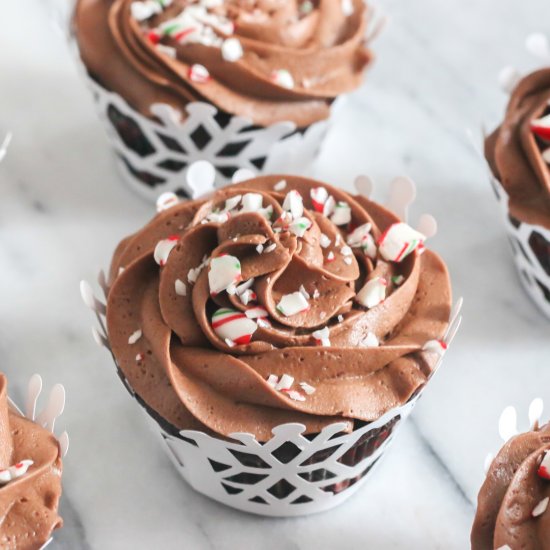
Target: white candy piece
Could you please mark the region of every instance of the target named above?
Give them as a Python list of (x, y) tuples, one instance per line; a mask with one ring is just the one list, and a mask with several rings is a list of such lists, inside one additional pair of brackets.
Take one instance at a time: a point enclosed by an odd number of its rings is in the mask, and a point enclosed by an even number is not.
[(363, 306), (370, 309), (383, 302), (386, 296), (387, 281), (381, 277), (375, 277), (366, 283), (356, 296), (356, 301)]
[(236, 284), (241, 281), (241, 265), (239, 260), (237, 257), (230, 255), (224, 255), (212, 259), (210, 263), (210, 269), (208, 275), (210, 294), (215, 295), (226, 290), (231, 286)]
[(338, 226), (341, 226), (349, 224), (351, 220), (351, 208), (346, 202), (340, 201), (335, 205), (333, 214), (330, 218), (333, 223)]
[(331, 241), (332, 242), (328, 236), (322, 233), (320, 237), (319, 243), (322, 248), (327, 248), (331, 245)]
[(274, 185), (274, 190), (277, 191), (282, 191), (287, 187), (287, 183), (286, 180), (282, 180), (280, 181)]
[(162, 7), (160, 3), (153, 0), (147, 0), (143, 1), (134, 1), (130, 6), (130, 10), (132, 18), (140, 22), (148, 19), (156, 14), (161, 13)]
[(242, 199), (242, 206), (241, 213), (250, 212), (257, 212), (262, 209), (263, 203), (263, 198), (261, 194), (255, 193), (246, 193)]
[(379, 341), (375, 334), (371, 332), (368, 332), (367, 336), (361, 341), (361, 346), (369, 348), (372, 347), (379, 347)]
[(324, 213), (324, 206), (329, 196), (328, 191), (323, 187), (317, 187), (311, 189), (310, 194), (312, 201), (314, 209), (320, 213)]
[(198, 64), (193, 64), (189, 70), (189, 77), (193, 82), (200, 83), (207, 83), (210, 79), (210, 74), (206, 67), (202, 65)]
[(347, 17), (351, 16), (354, 12), (353, 0), (341, 0), (341, 6), (343, 15)]
[(550, 480), (550, 451), (546, 451), (544, 455), (540, 465), (538, 469), (538, 475), (543, 478), (549, 480)]
[(0, 470), (0, 486), (5, 485), (11, 481), (20, 477), (27, 473), (28, 469), (35, 463), (31, 460), (23, 460), (12, 466), (4, 470)]
[(550, 497), (546, 497), (539, 502), (532, 511), (531, 515), (535, 518), (541, 515), (547, 510), (550, 499)]
[(313, 338), (322, 346), (327, 347), (331, 347), (330, 336), (330, 331), (328, 327), (324, 327), (323, 329), (320, 329), (312, 333)]
[(276, 243), (273, 243), (269, 245), (264, 249), (264, 253), (269, 253), (276, 249), (277, 246)]
[(249, 289), (242, 292), (239, 296), (240, 300), (243, 305), (248, 305), (251, 301), (255, 301), (257, 297), (255, 292)]
[(294, 88), (294, 80), (291, 74), (288, 70), (283, 69), (274, 70), (271, 74), (271, 80), (276, 84), (284, 88), (290, 89)]
[(442, 357), (447, 349), (447, 344), (443, 341), (434, 339), (426, 342), (421, 350), (435, 353)]
[(186, 296), (187, 294), (187, 287), (185, 283), (179, 279), (176, 279), (175, 284), (175, 291), (178, 296)]
[(380, 253), (386, 261), (400, 262), (416, 249), (424, 246), (425, 236), (413, 229), (405, 223), (400, 222), (392, 225), (387, 229), (380, 239), (378, 244)]
[(243, 49), (240, 41), (236, 38), (232, 37), (227, 39), (222, 43), (221, 50), (222, 55), (223, 59), (229, 62), (235, 62), (243, 57)]
[(160, 195), (157, 200), (156, 205), (157, 212), (161, 212), (170, 208), (174, 206), (179, 203), (179, 198), (175, 193), (169, 192), (165, 192)]
[(217, 336), (226, 342), (229, 341), (236, 345), (243, 345), (248, 344), (251, 340), (252, 336), (257, 329), (257, 324), (243, 313), (229, 308), (220, 308), (212, 315), (212, 327)]
[(264, 250), (264, 248), (263, 244), (259, 244), (256, 246), (256, 250), (258, 254), (262, 254)]
[(312, 395), (316, 390), (316, 388), (305, 382), (300, 382), (299, 384), (303, 391), (308, 395)]
[(312, 223), (308, 218), (304, 217), (300, 217), (295, 219), (290, 223), (289, 227), (289, 231), (298, 237), (302, 238), (310, 227), (311, 227)]
[(291, 376), (287, 374), (283, 374), (280, 379), (275, 388), (277, 391), (286, 390), (290, 389), (292, 386), (294, 382), (294, 377)]
[(133, 345), (142, 337), (142, 330), (140, 329), (138, 329), (129, 336), (128, 340), (128, 344)]
[(283, 390), (286, 395), (291, 399), (297, 401), (306, 401), (306, 398), (299, 392), (295, 390)]
[(276, 375), (272, 374), (271, 373), (267, 379), (267, 384), (274, 388), (278, 382), (278, 378)]
[(354, 248), (361, 247), (365, 239), (370, 233), (372, 226), (370, 223), (366, 223), (359, 226), (352, 231), (347, 237), (346, 241), (348, 245)]
[(278, 311), (283, 315), (287, 317), (300, 313), (309, 309), (309, 305), (308, 301), (301, 292), (298, 291), (293, 293), (284, 295), (281, 299), (277, 305)]
[(286, 196), (282, 206), (285, 211), (290, 213), (293, 219), (296, 220), (302, 217), (304, 212), (303, 201), (302, 196), (295, 190), (291, 190)]
[(179, 239), (179, 236), (172, 236), (158, 242), (154, 250), (154, 259), (157, 264), (161, 267), (165, 265), (172, 250), (178, 243)]

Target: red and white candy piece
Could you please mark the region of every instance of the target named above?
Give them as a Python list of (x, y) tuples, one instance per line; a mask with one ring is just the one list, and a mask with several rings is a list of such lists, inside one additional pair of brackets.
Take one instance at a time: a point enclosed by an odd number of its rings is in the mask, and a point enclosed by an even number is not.
[(318, 212), (328, 217), (334, 212), (335, 205), (336, 203), (332, 195), (329, 195), (327, 190), (323, 187), (318, 187), (311, 189), (310, 194), (312, 200), (313, 208)]
[(276, 390), (279, 391), (289, 390), (292, 386), (294, 382), (294, 377), (291, 377), (293, 376), (287, 374), (283, 374), (278, 382), (275, 387)]
[(532, 120), (530, 127), (534, 134), (543, 139), (550, 142), (550, 114), (538, 119)]
[(372, 227), (370, 223), (366, 223), (356, 228), (347, 236), (347, 244), (353, 248), (362, 248), (365, 255), (372, 259), (376, 257), (377, 253), (377, 249), (375, 241), (370, 232)]
[(236, 257), (231, 255), (222, 255), (211, 260), (208, 274), (209, 286), (211, 295), (215, 295), (220, 293), (233, 287), (234, 290), (236, 286), (242, 279), (240, 260)]
[(207, 83), (211, 79), (210, 74), (206, 67), (200, 64), (194, 64), (189, 67), (188, 76), (191, 81), (201, 84)]
[(541, 516), (547, 509), (550, 501), (550, 497), (546, 497), (539, 502), (532, 511), (531, 515), (534, 518)]
[(35, 463), (31, 460), (23, 460), (12, 466), (4, 470), (0, 470), (0, 486), (5, 485), (11, 481), (22, 476), (27, 473), (28, 469)]
[(285, 69), (279, 69), (277, 70), (273, 70), (270, 76), (272, 81), (279, 86), (285, 88), (290, 89), (294, 88), (294, 79), (289, 71)]
[(311, 227), (312, 223), (308, 218), (304, 217), (300, 217), (293, 220), (290, 224), (288, 228), (290, 232), (298, 237), (302, 238), (310, 227)]
[(212, 327), (217, 336), (227, 342), (231, 342), (237, 345), (244, 345), (250, 343), (252, 336), (257, 329), (257, 323), (250, 319), (242, 312), (228, 308), (220, 308), (212, 315)]
[(263, 206), (263, 198), (261, 194), (257, 193), (246, 193), (242, 198), (242, 207), (240, 212), (244, 213), (247, 212), (257, 212), (261, 210)]
[(313, 332), (312, 335), (318, 345), (326, 347), (331, 347), (330, 336), (330, 331), (328, 327), (324, 327), (323, 329), (320, 329)]
[(330, 218), (333, 223), (338, 226), (348, 225), (351, 221), (351, 209), (347, 202), (340, 201), (335, 205), (333, 214)]
[(179, 203), (179, 198), (175, 193), (169, 192), (165, 192), (160, 195), (157, 200), (156, 205), (157, 212), (161, 212), (170, 208), (174, 206)]
[(370, 309), (376, 306), (385, 300), (386, 295), (387, 281), (381, 277), (375, 277), (366, 283), (356, 296), (356, 301), (363, 306)]
[(544, 479), (550, 480), (550, 451), (545, 451), (545, 453), (542, 460), (537, 472), (539, 476), (540, 477)]
[(418, 248), (423, 248), (425, 239), (424, 235), (413, 229), (405, 223), (401, 222), (391, 225), (381, 236), (378, 243), (380, 253), (386, 261), (400, 262), (411, 253)]
[(440, 356), (443, 356), (448, 347), (446, 343), (442, 340), (433, 339), (426, 342), (421, 350), (435, 353)]
[(278, 311), (283, 315), (287, 317), (309, 310), (309, 302), (301, 292), (298, 291), (293, 293), (284, 295), (276, 306)]
[(162, 267), (162, 266), (166, 265), (169, 255), (172, 250), (177, 244), (180, 237), (175, 235), (169, 237), (158, 242), (154, 250), (154, 259), (157, 264)]

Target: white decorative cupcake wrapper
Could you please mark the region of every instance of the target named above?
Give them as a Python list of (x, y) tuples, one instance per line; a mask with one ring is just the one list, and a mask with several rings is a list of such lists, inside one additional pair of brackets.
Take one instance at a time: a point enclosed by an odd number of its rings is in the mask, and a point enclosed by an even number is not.
[(489, 179), (499, 205), (500, 211), (513, 253), (513, 257), (518, 271), (521, 284), (527, 293), (543, 314), (550, 319), (550, 230), (543, 227), (526, 223), (511, 217), (509, 213), (509, 197), (501, 183), (494, 176), (478, 144), (472, 139), (474, 147), (487, 170)]
[[(24, 417), (34, 422), (55, 435), (55, 424), (57, 420), (62, 414), (64, 410), (66, 393), (63, 385), (59, 384), (54, 385), (50, 391), (47, 400), (46, 406), (40, 411), (37, 410), (38, 401), (43, 389), (43, 383), (40, 375), (35, 374), (29, 379), (25, 401), (25, 409), (21, 410), (12, 399), (8, 397), (8, 400), (11, 406)], [(62, 457), (66, 456), (69, 446), (69, 437), (66, 431), (56, 437), (59, 443)]]
[[(185, 430), (179, 432), (148, 407), (133, 390), (117, 365), (118, 374), (130, 393), (148, 414), (164, 448), (181, 476), (197, 491), (237, 509), (266, 516), (293, 516), (318, 512), (334, 507), (352, 495), (362, 484), (392, 439), (394, 430), (411, 411), (424, 388), (419, 389), (407, 403), (391, 410), (374, 422), (362, 426), (347, 434), (342, 432), (345, 423), (333, 423), (314, 436), (304, 436), (305, 426), (294, 422), (273, 428), (273, 437), (265, 443), (258, 442), (253, 434), (245, 433), (232, 434), (232, 442), (197, 431)], [(81, 282), (81, 292), (84, 303), (95, 313), (99, 326), (91, 328), (96, 343), (111, 351), (105, 321), (108, 287), (105, 275), (102, 270), (97, 278), (104, 297), (97, 299), (89, 282)], [(388, 207), (406, 220), (407, 210), (415, 196), (415, 185), (407, 178), (398, 178), (392, 182)], [(438, 357), (433, 373), (439, 369), (444, 353), (454, 338), (461, 322), (462, 298), (452, 308), (448, 328), (442, 340), (430, 342), (426, 352), (436, 353)], [(430, 215), (422, 215), (416, 228), (427, 237), (435, 235), (437, 224)], [(361, 176), (355, 181), (359, 193), (371, 196), (373, 185), (369, 178)]]

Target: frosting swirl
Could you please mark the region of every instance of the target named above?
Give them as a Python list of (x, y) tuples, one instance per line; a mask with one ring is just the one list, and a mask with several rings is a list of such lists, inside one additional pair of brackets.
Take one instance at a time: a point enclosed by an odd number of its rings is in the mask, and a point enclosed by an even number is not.
[(62, 526), (62, 520), (58, 514), (58, 507), (61, 490), (61, 476), (62, 464), (58, 442), (53, 435), (38, 425), (23, 417), (9, 405), (7, 395), (7, 382), (5, 376), (0, 373), (0, 546), (7, 549), (32, 550), (40, 548), (50, 537), (53, 530)]
[(516, 87), (511, 96), (503, 123), (485, 141), (485, 154), (494, 175), (501, 182), (509, 197), (509, 208), (511, 216), (521, 221), (550, 229), (550, 171), (548, 165), (550, 161), (550, 69), (542, 69), (523, 78)]
[(360, 85), (365, 67), (371, 60), (371, 55), (364, 45), (367, 9), (362, 0), (144, 0), (79, 0), (75, 12), (74, 25), (81, 56), (91, 75), (106, 87), (120, 94), (135, 108), (147, 116), (151, 116), (150, 106), (155, 103), (168, 103), (183, 113), (185, 104), (194, 101), (208, 101), (227, 113), (243, 116), (262, 126), (289, 120), (301, 128), (328, 117), (330, 105), (338, 95), (352, 90)]
[[(449, 321), (451, 294), (447, 271), (441, 260), (429, 250), (419, 254), (421, 239), (408, 239), (419, 235), (388, 211), (369, 200), (308, 179), (272, 176), (259, 178), (224, 188), (208, 199), (178, 204), (158, 214), (145, 228), (120, 243), (112, 261), (107, 307), (107, 323), (111, 349), (124, 376), (148, 409), (177, 429), (198, 428), (226, 436), (235, 432), (249, 432), (266, 441), (273, 427), (285, 422), (302, 422), (311, 433), (335, 421), (344, 421), (351, 430), (355, 421), (371, 422), (390, 409), (406, 402), (428, 379), (437, 360), (437, 353), (422, 349), (427, 341), (442, 338)], [(396, 237), (406, 234), (408, 242), (404, 248)]]
[(550, 423), (542, 427), (513, 437), (502, 448), (492, 463), (478, 497), (478, 507), (471, 535), (472, 550), (489, 550), (502, 548), (550, 550), (550, 512), (547, 508), (550, 498)]

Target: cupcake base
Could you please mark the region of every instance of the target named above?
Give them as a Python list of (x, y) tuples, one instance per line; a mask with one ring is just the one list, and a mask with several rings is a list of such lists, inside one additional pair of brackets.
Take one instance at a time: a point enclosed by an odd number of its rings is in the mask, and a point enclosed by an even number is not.
[(516, 219), (510, 216), (508, 206), (508, 195), (499, 181), (491, 175), (491, 182), (499, 205), (511, 246), (520, 281), (527, 294), (545, 316), (550, 319), (550, 230), (543, 227), (529, 224)]

